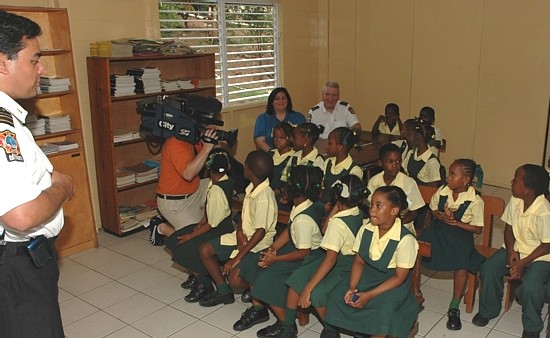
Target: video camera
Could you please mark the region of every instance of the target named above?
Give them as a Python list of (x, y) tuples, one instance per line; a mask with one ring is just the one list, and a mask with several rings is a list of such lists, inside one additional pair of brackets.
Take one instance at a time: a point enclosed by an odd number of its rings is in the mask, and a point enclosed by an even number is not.
[(217, 140), (203, 135), (207, 125), (223, 126), (224, 122), (215, 118), (220, 113), (222, 106), (221, 102), (214, 98), (191, 94), (179, 94), (177, 95), (150, 97), (137, 102), (137, 109), (141, 116), (140, 133), (148, 137), (153, 137), (163, 140), (172, 136), (192, 144), (197, 144), (201, 139), (205, 142), (212, 143), (216, 143), (219, 141), (225, 141), (231, 148), (237, 141), (238, 129), (234, 129), (230, 131), (216, 130)]

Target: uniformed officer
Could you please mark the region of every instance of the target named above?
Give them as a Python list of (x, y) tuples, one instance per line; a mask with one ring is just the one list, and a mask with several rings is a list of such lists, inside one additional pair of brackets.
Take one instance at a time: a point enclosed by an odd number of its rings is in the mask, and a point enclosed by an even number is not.
[(14, 338), (39, 337), (64, 337), (58, 300), (58, 288), (59, 270), (53, 242), (63, 226), (64, 221), (62, 204), (71, 199), (75, 189), (71, 177), (55, 171), (49, 160), (34, 141), (31, 133), (23, 124), (28, 113), (13, 99), (27, 99), (36, 96), (40, 75), (45, 74), (45, 69), (40, 60), (41, 53), (37, 38), (41, 33), (41, 28), (34, 22), (21, 16), (0, 11), (0, 190), (0, 271), (0, 336)]
[(337, 127), (346, 127), (361, 131), (361, 125), (359, 120), (350, 104), (339, 100), (340, 94), (338, 82), (327, 81), (324, 86), (322, 92), (322, 101), (309, 110), (308, 119), (311, 122), (315, 124), (324, 126), (324, 131), (320, 136), (321, 139), (327, 139), (330, 132)]

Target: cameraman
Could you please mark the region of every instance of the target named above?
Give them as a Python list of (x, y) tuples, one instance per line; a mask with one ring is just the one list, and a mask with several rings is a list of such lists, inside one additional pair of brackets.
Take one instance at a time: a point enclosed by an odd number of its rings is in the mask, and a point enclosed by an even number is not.
[[(157, 206), (160, 213), (168, 222), (157, 224), (152, 227), (150, 243), (161, 246), (164, 236), (169, 236), (175, 231), (188, 225), (198, 223), (203, 215), (202, 207), (204, 194), (199, 187), (201, 187), (199, 174), (205, 163), (210, 152), (214, 146), (214, 143), (199, 142), (195, 145), (172, 136), (164, 142), (161, 155), (159, 183), (157, 189)], [(204, 138), (209, 138), (217, 140), (216, 129), (209, 128), (204, 131)]]

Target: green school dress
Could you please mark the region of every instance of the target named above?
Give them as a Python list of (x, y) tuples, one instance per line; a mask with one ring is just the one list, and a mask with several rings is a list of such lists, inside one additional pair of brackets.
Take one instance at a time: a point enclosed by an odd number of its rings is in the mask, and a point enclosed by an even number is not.
[[(312, 250), (308, 260), (298, 261), (287, 261), (277, 262), (266, 269), (258, 267), (259, 271), (254, 282), (250, 282), (253, 283), (252, 296), (268, 304), (285, 308), (288, 288), (285, 282), (288, 277), (305, 262), (312, 260), (318, 257), (324, 257), (321, 249)], [(324, 208), (322, 204), (318, 202), (313, 204), (299, 214), (305, 214), (309, 216), (318, 224), (321, 222), (324, 216)], [(289, 240), (285, 246), (278, 250), (277, 255), (289, 253), (296, 250), (296, 246), (291, 235)], [(292, 225), (292, 221), (288, 226), (290, 232)]]
[[(205, 233), (188, 241), (182, 245), (178, 245), (178, 236), (192, 232), (195, 224), (183, 228), (175, 232), (166, 239), (166, 246), (172, 251), (172, 261), (189, 270), (196, 273), (208, 275), (207, 271), (199, 257), (198, 249), (201, 243), (207, 241), (218, 238), (222, 235), (234, 231), (234, 227), (232, 222), (231, 215), (229, 215), (216, 227)], [(223, 191), (228, 203), (230, 203), (233, 193), (235, 181), (228, 176), (228, 179), (216, 183)]]
[(331, 170), (332, 166), (332, 161), (329, 160), (327, 164), (326, 169), (324, 175), (323, 184), (324, 188), (322, 193), (321, 202), (326, 203), (331, 202), (332, 198), (331, 193), (331, 188), (334, 183), (343, 176), (348, 175), (351, 171), (356, 165), (353, 161), (349, 168), (343, 170), (338, 174), (332, 174)]
[[(416, 320), (419, 312), (419, 307), (410, 289), (412, 272), (410, 270), (407, 279), (399, 286), (385, 292), (370, 300), (363, 309), (354, 308), (344, 303), (344, 296), (349, 288), (349, 274), (329, 296), (325, 321), (332, 325), (350, 330), (354, 332), (365, 334), (383, 334), (398, 337), (406, 337)], [(373, 237), (373, 233), (369, 231), (364, 231), (358, 254), (365, 262), (361, 277), (357, 288), (360, 292), (373, 289), (394, 275), (396, 269), (387, 267), (397, 248), (398, 241), (390, 240), (378, 262), (369, 258), (369, 250)], [(412, 234), (405, 227), (401, 226), (401, 239), (406, 235)]]
[[(327, 303), (328, 294), (348, 276), (355, 256), (353, 255), (345, 255), (338, 253), (337, 261), (332, 269), (315, 287), (312, 291), (310, 297), (310, 301), (314, 307), (325, 307)], [(299, 294), (302, 294), (304, 288), (316, 272), (323, 261), (323, 256), (304, 263), (298, 270), (294, 271), (286, 281), (287, 285)], [(361, 212), (357, 215), (352, 215), (341, 217), (342, 221), (346, 224), (355, 236), (356, 236), (362, 225), (363, 219), (363, 213)]]
[[(434, 219), (429, 227), (420, 234), (419, 240), (427, 242), (431, 244), (432, 252), (431, 257), (422, 259), (422, 265), (429, 269), (437, 271), (455, 271), (461, 269), (466, 269), (474, 273), (477, 273), (481, 264), (486, 260), (475, 248), (473, 233), (447, 224), (441, 221)], [(455, 219), (461, 219), (472, 201), (465, 201), (454, 213)], [(448, 196), (440, 196), (438, 207), (439, 212), (444, 212)]]

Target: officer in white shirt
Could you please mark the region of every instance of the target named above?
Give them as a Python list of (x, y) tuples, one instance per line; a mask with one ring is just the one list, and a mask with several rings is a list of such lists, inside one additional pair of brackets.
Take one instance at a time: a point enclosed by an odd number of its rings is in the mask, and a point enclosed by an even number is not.
[(350, 104), (339, 99), (340, 95), (339, 85), (337, 82), (327, 81), (324, 86), (322, 92), (322, 101), (309, 110), (308, 120), (315, 124), (324, 126), (325, 130), (320, 136), (321, 139), (327, 139), (330, 132), (338, 127), (346, 127), (360, 131), (361, 127), (359, 120)]
[(64, 337), (58, 301), (58, 288), (59, 270), (53, 241), (62, 229), (64, 220), (62, 205), (73, 197), (75, 188), (71, 177), (55, 171), (49, 160), (40, 149), (24, 124), (27, 113), (14, 99), (26, 99), (36, 96), (40, 75), (45, 74), (45, 69), (40, 60), (41, 53), (37, 38), (41, 33), (41, 28), (34, 22), (21, 16), (0, 11), (0, 188), (2, 192), (0, 201), (0, 336), (14, 338), (39, 337)]

